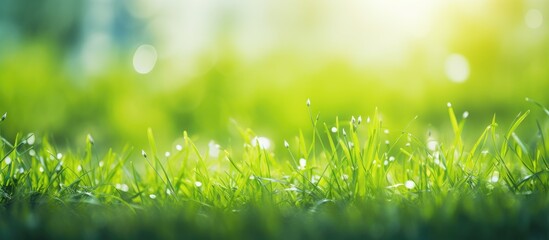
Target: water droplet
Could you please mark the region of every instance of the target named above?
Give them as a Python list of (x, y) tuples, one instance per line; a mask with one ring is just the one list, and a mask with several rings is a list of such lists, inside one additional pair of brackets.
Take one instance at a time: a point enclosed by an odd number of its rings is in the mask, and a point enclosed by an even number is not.
[(415, 182), (411, 180), (407, 180), (409, 181), (406, 181), (404, 185), (405, 185), (406, 188), (411, 189), (415, 188)]
[(306, 168), (307, 160), (303, 158), (300, 158), (299, 161), (299, 165), (298, 169), (302, 170)]
[(338, 129), (336, 127), (332, 127), (331, 130), (332, 133), (337, 133)]
[(251, 144), (253, 147), (257, 147), (258, 146), (262, 149), (270, 149), (271, 145), (271, 140), (265, 137), (257, 136), (259, 137), (254, 137), (251, 142)]
[(93, 137), (89, 134), (87, 136), (87, 141), (92, 145), (94, 145), (94, 141)]
[(284, 141), (284, 146), (285, 148), (289, 148), (289, 144), (285, 139)]
[(498, 171), (494, 171), (491, 176), (490, 178), (490, 182), (495, 183), (499, 181), (499, 173)]
[(437, 150), (438, 144), (439, 143), (435, 140), (428, 140), (427, 144), (427, 148), (431, 151), (433, 152)]
[(195, 186), (199, 188), (202, 187), (203, 184), (201, 183), (203, 182), (197, 181), (195, 182)]
[(148, 196), (152, 199), (156, 199), (157, 196), (155, 194), (151, 194)]
[(27, 144), (29, 145), (33, 145), (35, 142), (35, 135), (32, 133), (30, 133), (27, 139)]

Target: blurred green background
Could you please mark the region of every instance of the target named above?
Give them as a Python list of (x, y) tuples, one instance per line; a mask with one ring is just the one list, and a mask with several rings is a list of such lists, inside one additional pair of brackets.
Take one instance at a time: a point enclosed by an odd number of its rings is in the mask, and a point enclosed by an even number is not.
[[(400, 130), (417, 115), (413, 125), (443, 129), (448, 126), (446, 102), (452, 102), (458, 112), (470, 111), (469, 129), (484, 128), (495, 113), (501, 121), (510, 121), (519, 112), (533, 107), (523, 99), (529, 97), (549, 106), (549, 73), (549, 2), (541, 0), (518, 1), (514, 0), (356, 0), (352, 1), (228, 0), (41, 0), (2, 0), (0, 4), (0, 112), (8, 112), (8, 123), (2, 126), (2, 134), (12, 138), (17, 132), (48, 133), (58, 145), (81, 145), (89, 132), (101, 146), (119, 147), (127, 143), (137, 146), (146, 145), (146, 128), (152, 127), (160, 143), (168, 146), (186, 130), (206, 142), (212, 139), (226, 145), (238, 134), (235, 125), (252, 128), (258, 135), (270, 137), (278, 147), (283, 139), (295, 136), (300, 129), (311, 131), (305, 100), (311, 99), (313, 113), (320, 112), (320, 122), (333, 123), (336, 116), (347, 120), (352, 115), (365, 117), (379, 107), (388, 128)], [(472, 137), (481, 133), (472, 131)]]

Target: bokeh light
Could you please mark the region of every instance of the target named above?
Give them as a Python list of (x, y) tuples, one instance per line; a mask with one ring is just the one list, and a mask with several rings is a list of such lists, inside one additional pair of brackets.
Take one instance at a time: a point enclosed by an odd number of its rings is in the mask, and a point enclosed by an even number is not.
[(156, 50), (153, 46), (145, 44), (140, 46), (139, 46), (135, 52), (133, 58), (133, 66), (136, 72), (140, 73), (141, 74), (146, 74), (153, 70), (157, 60), (157, 54)]

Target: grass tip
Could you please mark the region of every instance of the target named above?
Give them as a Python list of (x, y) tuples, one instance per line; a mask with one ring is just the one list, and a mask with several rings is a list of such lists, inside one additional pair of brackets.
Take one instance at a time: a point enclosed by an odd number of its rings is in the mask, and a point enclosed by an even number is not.
[(0, 119), (0, 122), (4, 121), (7, 117), (7, 112), (5, 112)]
[(144, 158), (147, 158), (147, 154), (146, 154), (145, 150), (141, 150), (143, 151), (141, 152)]
[(311, 103), (309, 97), (306, 102), (306, 106), (309, 107), (310, 107)]
[(88, 142), (92, 144), (90, 145), (94, 145), (94, 140), (92, 136), (90, 135), (92, 134), (88, 134), (87, 137), (86, 136)]

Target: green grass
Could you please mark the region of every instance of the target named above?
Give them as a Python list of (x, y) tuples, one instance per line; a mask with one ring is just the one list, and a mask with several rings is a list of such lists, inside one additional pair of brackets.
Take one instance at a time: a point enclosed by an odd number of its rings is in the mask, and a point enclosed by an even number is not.
[[(88, 239), (155, 238), (303, 239), (376, 238), (410, 239), (449, 238), (521, 238), (544, 239), (549, 237), (549, 157), (546, 122), (549, 115), (537, 122), (537, 131), (525, 137), (514, 134), (531, 112), (519, 113), (512, 123), (498, 124), (495, 117), (474, 140), (464, 140), (462, 134), (466, 129), (467, 116), (457, 117), (450, 103), (447, 108), (452, 130), (448, 139), (413, 135), (408, 127), (401, 129), (386, 129), (379, 113), (345, 120), (337, 119), (333, 124), (321, 123), (308, 102), (307, 107), (313, 131), (310, 137), (301, 132), (293, 138), (269, 148), (250, 129), (240, 129), (241, 138), (232, 140), (231, 146), (219, 146), (212, 142), (209, 147), (197, 146), (185, 131), (182, 141), (175, 142), (169, 154), (159, 152), (153, 131), (148, 130), (149, 148), (136, 150), (126, 146), (119, 154), (111, 150), (99, 156), (93, 138), (89, 135), (81, 149), (61, 152), (45, 138), (22, 134), (11, 141), (2, 137), (0, 152), (0, 238), (84, 238)], [(9, 117), (0, 122), (0, 129), (9, 125)], [(541, 104), (536, 103), (541, 111), (548, 112)]]

